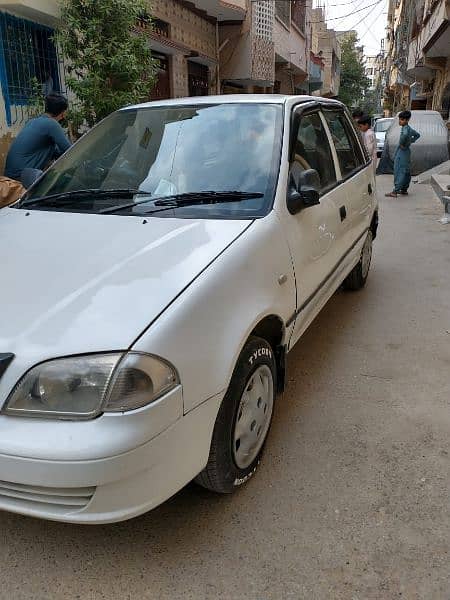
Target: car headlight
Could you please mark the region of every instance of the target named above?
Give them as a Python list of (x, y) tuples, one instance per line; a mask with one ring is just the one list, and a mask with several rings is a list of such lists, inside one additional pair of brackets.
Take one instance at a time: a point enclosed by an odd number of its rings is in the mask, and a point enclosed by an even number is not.
[(31, 369), (19, 382), (6, 402), (3, 412), (12, 415), (34, 416), (47, 418), (88, 419), (93, 418), (104, 412), (123, 412), (140, 408), (153, 402), (179, 384), (178, 376), (174, 368), (164, 360), (150, 355), (130, 352), (82, 356), (57, 359), (43, 363)]

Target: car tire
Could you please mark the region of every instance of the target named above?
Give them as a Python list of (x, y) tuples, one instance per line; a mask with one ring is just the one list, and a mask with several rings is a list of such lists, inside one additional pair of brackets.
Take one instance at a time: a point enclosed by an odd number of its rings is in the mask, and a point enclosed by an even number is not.
[(365, 283), (366, 283), (370, 268), (372, 255), (373, 235), (372, 231), (368, 230), (366, 238), (361, 253), (360, 260), (343, 282), (344, 289), (352, 291), (356, 291), (364, 287)]
[(215, 422), (208, 463), (205, 468), (194, 480), (200, 485), (212, 491), (224, 494), (231, 493), (248, 481), (254, 474), (260, 462), (271, 423), (277, 387), (277, 373), (273, 348), (264, 339), (257, 337), (251, 337), (242, 350), (233, 373), (229, 387), (224, 397)]

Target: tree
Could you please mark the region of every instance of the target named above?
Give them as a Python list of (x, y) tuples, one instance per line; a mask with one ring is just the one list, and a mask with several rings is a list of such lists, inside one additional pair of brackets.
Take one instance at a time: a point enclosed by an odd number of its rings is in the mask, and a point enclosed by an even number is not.
[(369, 87), (370, 83), (365, 74), (365, 68), (363, 63), (357, 50), (357, 36), (355, 32), (351, 31), (341, 38), (341, 71), (339, 99), (351, 109), (362, 103), (365, 94)]
[(380, 103), (379, 99), (380, 97), (380, 93), (379, 89), (375, 88), (367, 90), (362, 101), (360, 105), (363, 112), (367, 115), (372, 115), (378, 113), (380, 110)]
[(156, 68), (146, 36), (136, 28), (138, 20), (146, 19), (146, 5), (144, 0), (61, 0), (61, 20), (56, 37), (67, 63), (68, 76), (66, 82), (68, 86), (75, 94), (77, 101), (71, 111), (71, 118), (77, 128), (84, 122), (92, 126), (110, 113), (125, 105), (147, 100), (155, 79)]

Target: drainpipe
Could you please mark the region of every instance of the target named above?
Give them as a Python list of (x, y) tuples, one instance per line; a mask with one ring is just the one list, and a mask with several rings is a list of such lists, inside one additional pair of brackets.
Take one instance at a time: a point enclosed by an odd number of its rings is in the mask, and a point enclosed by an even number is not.
[(217, 63), (216, 68), (216, 94), (221, 94), (220, 70), (220, 59), (219, 36), (219, 21), (217, 17), (216, 24), (216, 59)]

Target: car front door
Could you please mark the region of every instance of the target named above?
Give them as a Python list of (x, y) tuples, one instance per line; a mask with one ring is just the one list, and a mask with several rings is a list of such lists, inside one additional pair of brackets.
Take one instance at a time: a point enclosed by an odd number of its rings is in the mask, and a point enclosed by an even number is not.
[(292, 131), (290, 172), (289, 177), (297, 183), (301, 173), (309, 169), (316, 170), (320, 178), (320, 203), (313, 206), (306, 207), (296, 214), (284, 214), (284, 224), (295, 270), (297, 293), (297, 310), (293, 318), (295, 322), (289, 346), (294, 344), (309, 324), (327, 298), (327, 290), (338, 258), (336, 249), (340, 226), (339, 207), (336, 203), (337, 184), (339, 174), (336, 169), (335, 156), (332, 151), (330, 135), (319, 107), (307, 110), (297, 109), (298, 113), (294, 114), (293, 120), (296, 124)]

